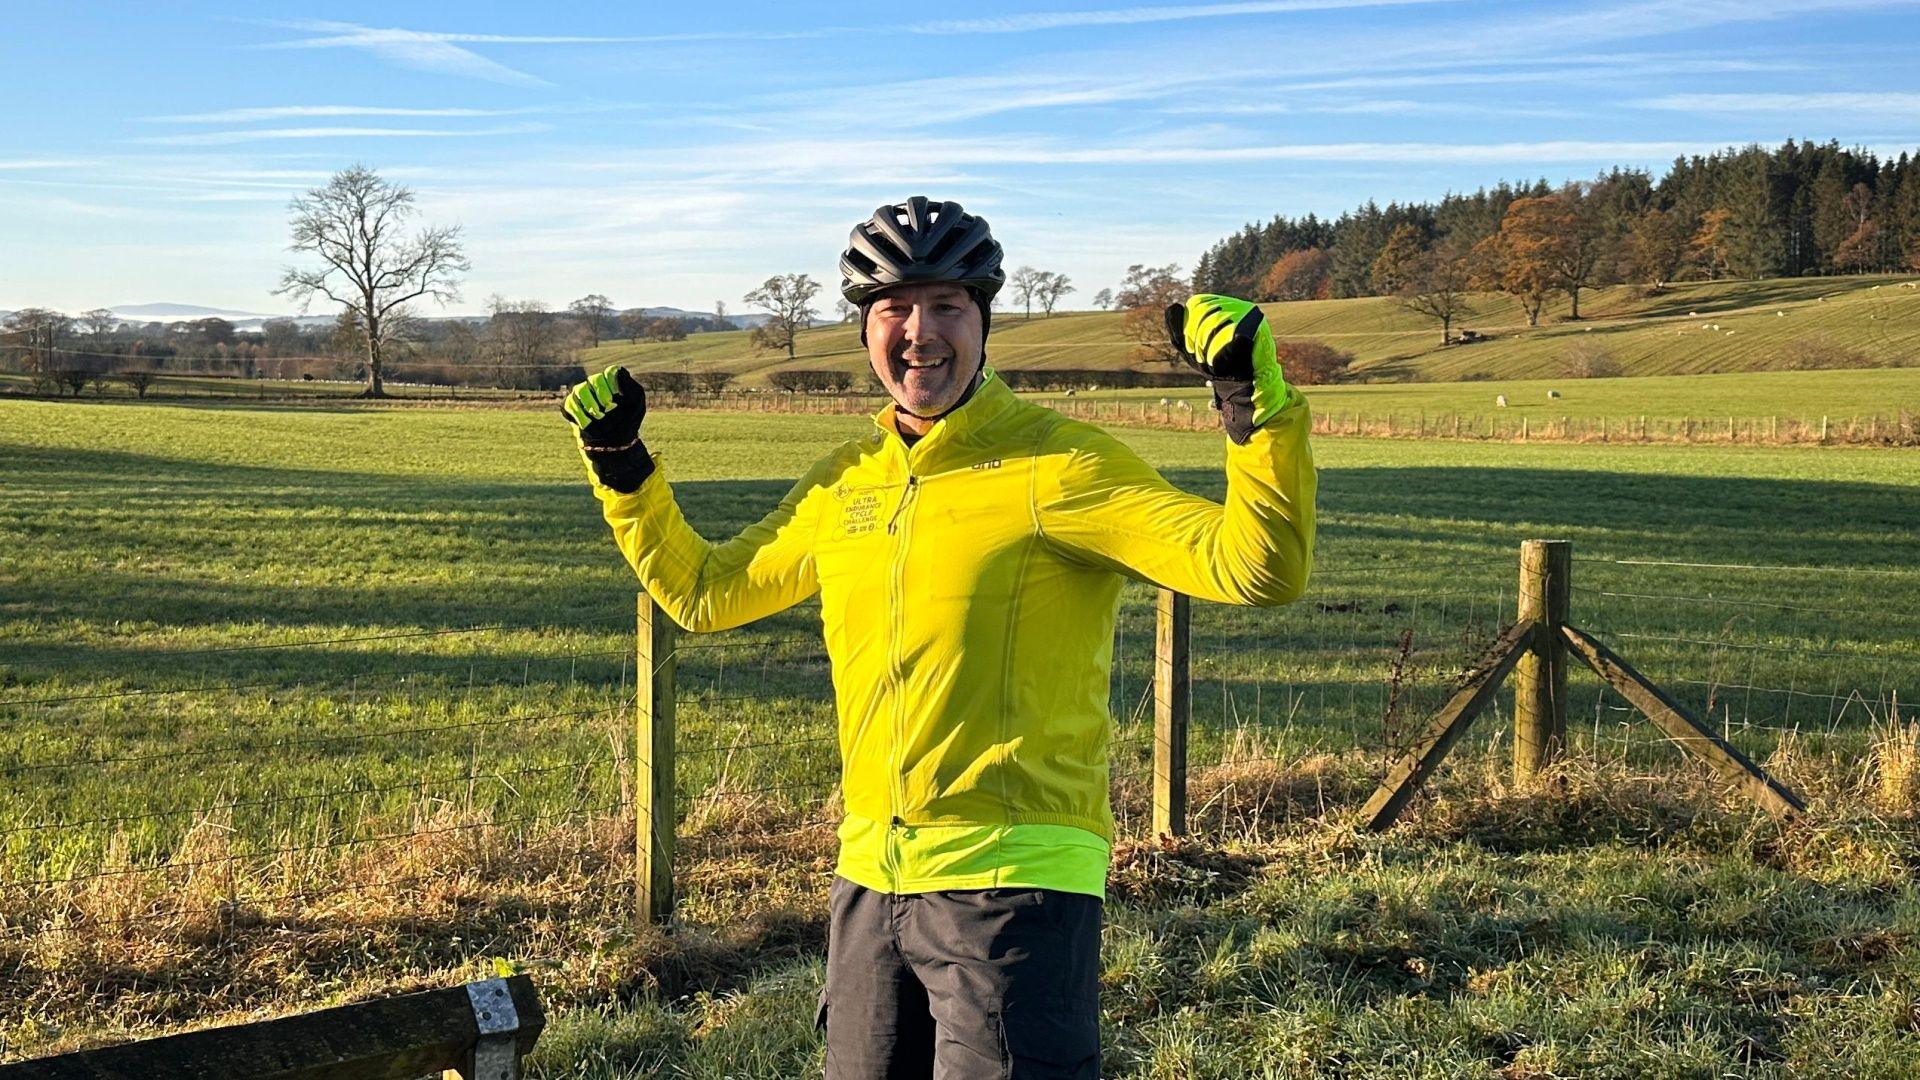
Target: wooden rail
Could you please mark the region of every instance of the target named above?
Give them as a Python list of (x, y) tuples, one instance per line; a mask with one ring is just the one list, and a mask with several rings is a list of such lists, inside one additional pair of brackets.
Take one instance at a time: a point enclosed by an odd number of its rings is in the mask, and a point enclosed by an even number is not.
[(520, 1080), (522, 1057), (531, 1050), (546, 1023), (529, 977), (518, 975), (343, 1006), (285, 1018), (203, 1030), (0, 1066), (0, 1080), (310, 1080), (408, 1080), (437, 1072), (472, 1080)]

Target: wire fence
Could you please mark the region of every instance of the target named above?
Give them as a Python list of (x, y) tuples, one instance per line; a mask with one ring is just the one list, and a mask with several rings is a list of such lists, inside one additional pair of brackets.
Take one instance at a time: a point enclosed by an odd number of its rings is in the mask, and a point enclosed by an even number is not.
[[(567, 920), (633, 919), (637, 836), (653, 826), (642, 788), (643, 670), (630, 613), (531, 625), (496, 624), (258, 641), (244, 636), (165, 650), (98, 643), (11, 649), (0, 662), (0, 963), (9, 981), (0, 1003), (29, 999), (79, 938), (110, 954), (164, 939), (188, 954), (227, 951), (246, 928), (298, 935), (359, 923), (373, 907), (400, 919), (452, 918), (495, 893), (484, 946), (497, 954), (562, 948), (551, 935)], [(1209, 844), (1259, 842), (1302, 820), (1336, 820), (1362, 803), (1386, 768), (1417, 739), (1473, 663), (1515, 618), (1517, 573), (1511, 553), (1476, 548), (1324, 566), (1301, 601), (1278, 609), (1191, 604), (1187, 831)], [(1785, 745), (1862, 766), (1920, 695), (1920, 568), (1724, 564), (1583, 557), (1573, 564), (1571, 622), (1601, 638), (1744, 753), (1762, 762)], [(716, 926), (758, 908), (823, 892), (833, 867), (840, 810), (840, 735), (817, 603), (734, 631), (677, 638), (672, 656), (675, 917)], [(1108, 740), (1117, 838), (1152, 839), (1157, 589), (1135, 582), (1122, 591), (1114, 628)], [(1672, 770), (1690, 767), (1613, 691), (1577, 670), (1569, 684), (1569, 754)], [(1510, 689), (1449, 759), (1472, 768), (1509, 751)]]
[(625, 857), (633, 657), (630, 620), (600, 618), (559, 625), (485, 625), (159, 649), (103, 643), (11, 649), (0, 664), (0, 945), (13, 960), (59, 936), (154, 938), (276, 920), (298, 921), (315, 901), (376, 893), (404, 909), (403, 893), (538, 850), (540, 867), (519, 859), (528, 876), (570, 863), (602, 866)]

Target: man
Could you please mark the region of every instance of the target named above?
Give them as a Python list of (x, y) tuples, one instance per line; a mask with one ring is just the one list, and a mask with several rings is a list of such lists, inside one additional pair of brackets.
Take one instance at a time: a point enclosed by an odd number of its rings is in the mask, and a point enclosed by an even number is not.
[(1112, 823), (1108, 799), (1107, 708), (1113, 629), (1123, 577), (1139, 578), (1215, 602), (1277, 606), (1300, 595), (1312, 560), (1314, 478), (1305, 401), (1283, 381), (1260, 309), (1229, 297), (1199, 296), (1167, 312), (1176, 349), (1209, 376), (1228, 437), (1226, 505), (1181, 492), (1104, 431), (1017, 398), (984, 362), (991, 300), (1004, 281), (1001, 250), (984, 221), (956, 205), (917, 198), (881, 209), (855, 228), (841, 262), (843, 296), (859, 307), (871, 367), (892, 398), (869, 432), (824, 456), (763, 520), (720, 545), (702, 539), (685, 523), (659, 463), (640, 441), (645, 393), (624, 369), (604, 372), (576, 388), (566, 404), (617, 543), (654, 599), (681, 626), (700, 633), (742, 625), (819, 594), (837, 701), (845, 811), (831, 896), (827, 980), (821, 1003), (829, 1078), (1090, 1078), (1098, 1076), (1098, 944)]

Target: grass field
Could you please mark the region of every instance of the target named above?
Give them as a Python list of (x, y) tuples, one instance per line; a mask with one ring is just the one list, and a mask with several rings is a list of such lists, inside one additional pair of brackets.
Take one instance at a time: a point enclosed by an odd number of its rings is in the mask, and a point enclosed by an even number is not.
[[(1472, 378), (1532, 379), (1562, 376), (1569, 348), (1603, 348), (1628, 375), (1643, 376), (1776, 370), (1792, 366), (1803, 345), (1819, 344), (1858, 354), (1874, 367), (1912, 366), (1920, 356), (1920, 289), (1909, 287), (1913, 278), (1868, 276), (1679, 284), (1651, 299), (1634, 285), (1583, 292), (1581, 321), (1568, 323), (1564, 299), (1546, 309), (1539, 327), (1527, 327), (1521, 310), (1503, 295), (1476, 297), (1475, 315), (1455, 324), (1493, 336), (1486, 342), (1441, 349), (1438, 327), (1383, 297), (1262, 305), (1277, 337), (1320, 339), (1356, 356), (1356, 375), (1387, 380), (1457, 381)], [(799, 334), (794, 363), (781, 352), (752, 350), (746, 332), (695, 335), (679, 343), (606, 344), (582, 357), (589, 370), (620, 362), (639, 370), (723, 370), (735, 372), (743, 385), (761, 385), (769, 373), (786, 367), (864, 371), (864, 355), (852, 325), (818, 327)], [(1117, 312), (1071, 312), (1029, 319), (1005, 310), (997, 312), (989, 350), (997, 363), (1020, 368), (1127, 368), (1135, 365)]]
[[(1204, 849), (1125, 848), (1116, 864), (1106, 943), (1108, 1076), (1909, 1076), (1920, 1045), (1920, 798), (1887, 707), (1920, 694), (1920, 577), (1912, 535), (1920, 494), (1910, 451), (1413, 443), (1322, 440), (1321, 560), (1309, 599), (1279, 612), (1195, 611), (1197, 794)], [(531, 968), (560, 1011), (537, 1055), (538, 1076), (797, 1076), (820, 1052), (809, 1022), (817, 984), (831, 750), (814, 612), (799, 608), (739, 635), (765, 644), (723, 670), (724, 650), (688, 654), (682, 706), (688, 926), (670, 939), (627, 923), (621, 799), (634, 585), (607, 540), (561, 424), (546, 412), (0, 401), (0, 884), (0, 1055), (10, 1056), (484, 974), (497, 955)], [(1755, 818), (1575, 676), (1574, 761), (1555, 788), (1515, 791), (1502, 778), (1497, 716), (1487, 719), (1400, 830), (1365, 838), (1340, 825), (1449, 676), (1511, 609), (1517, 542), (1545, 534), (1576, 542), (1575, 620), (1600, 634), (1812, 798), (1818, 823), (1791, 829)], [(858, 417), (666, 412), (648, 427), (692, 521), (715, 537), (754, 521), (819, 453), (867, 423)], [(1132, 589), (1123, 608), (1115, 696), (1122, 809), (1138, 794), (1150, 592)], [(1128, 430), (1123, 436), (1183, 487), (1220, 494), (1218, 435)], [(175, 871), (22, 888), (167, 856)]]

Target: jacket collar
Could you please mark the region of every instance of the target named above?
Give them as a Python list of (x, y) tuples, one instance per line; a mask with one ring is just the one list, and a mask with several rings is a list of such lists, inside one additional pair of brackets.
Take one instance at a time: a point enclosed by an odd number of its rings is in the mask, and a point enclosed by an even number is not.
[[(921, 448), (931, 442), (944, 443), (968, 438), (984, 428), (1017, 402), (1017, 398), (991, 366), (983, 366), (981, 384), (967, 401), (938, 420), (910, 449), (917, 457), (923, 452)], [(898, 404), (890, 401), (872, 419), (884, 436), (899, 437), (895, 422)]]

